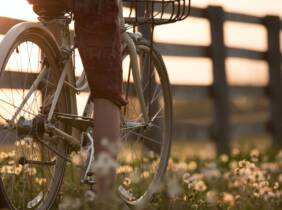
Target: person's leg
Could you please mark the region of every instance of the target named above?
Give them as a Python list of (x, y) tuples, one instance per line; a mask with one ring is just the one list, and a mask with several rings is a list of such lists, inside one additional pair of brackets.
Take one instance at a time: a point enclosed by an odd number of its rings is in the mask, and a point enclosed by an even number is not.
[[(106, 99), (94, 98), (94, 107), (95, 111), (94, 122), (94, 131), (95, 149), (95, 153), (96, 159), (104, 152), (108, 154), (114, 161), (116, 157), (115, 151), (111, 148), (117, 147), (120, 136), (120, 111), (119, 107), (114, 104), (109, 100)], [(114, 190), (115, 175), (114, 169), (110, 170), (109, 174), (103, 177), (99, 176), (97, 178), (97, 183), (96, 187), (97, 193), (101, 195), (110, 192)], [(107, 140), (108, 143), (103, 142), (103, 140)], [(109, 165), (104, 167), (110, 167)]]
[[(120, 134), (120, 110), (118, 106), (114, 104), (110, 100), (101, 98), (94, 98), (95, 115), (94, 118), (94, 128), (95, 130), (94, 135), (94, 139), (106, 139), (114, 144), (117, 144), (119, 140)], [(116, 154), (114, 154), (114, 151), (108, 151), (107, 148), (102, 148), (107, 146), (105, 144), (104, 146), (100, 144), (95, 148), (99, 151), (106, 151), (113, 154), (110, 155), (114, 158), (115, 158)]]
[[(114, 159), (116, 158), (116, 154), (106, 146), (102, 144), (102, 140), (105, 139), (112, 145), (117, 145), (119, 140), (120, 130), (120, 107), (126, 104), (121, 95), (122, 83), (122, 69), (121, 54), (120, 31), (118, 23), (118, 8), (115, 0), (102, 0), (105, 4), (100, 6), (100, 11), (99, 12), (94, 4), (94, 8), (89, 10), (91, 12), (84, 13), (78, 8), (75, 12), (77, 43), (78, 47), (86, 73), (94, 104), (94, 129), (95, 155), (96, 161), (103, 152)], [(97, 179), (97, 193), (100, 196), (109, 192), (113, 189), (115, 179), (114, 170), (107, 175)]]

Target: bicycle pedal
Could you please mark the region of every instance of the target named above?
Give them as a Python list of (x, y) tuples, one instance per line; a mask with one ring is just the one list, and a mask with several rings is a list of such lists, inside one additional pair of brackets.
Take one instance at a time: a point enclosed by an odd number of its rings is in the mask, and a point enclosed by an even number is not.
[(91, 179), (91, 177), (87, 177), (86, 179), (82, 179), (81, 182), (82, 184), (95, 185), (96, 184), (96, 180), (95, 179)]

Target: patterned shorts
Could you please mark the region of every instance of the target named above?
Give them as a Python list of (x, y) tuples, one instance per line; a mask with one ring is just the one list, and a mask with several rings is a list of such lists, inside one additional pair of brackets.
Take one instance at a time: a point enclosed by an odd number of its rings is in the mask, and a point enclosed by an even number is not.
[(92, 98), (103, 98), (108, 99), (118, 106), (120, 107), (127, 104), (122, 96), (122, 71), (121, 48), (121, 44), (120, 29), (118, 21), (118, 6), (116, 0), (90, 0), (87, 6), (82, 3), (88, 0), (76, 1), (77, 3), (73, 6), (75, 21), (76, 43), (85, 69), (91, 93)]

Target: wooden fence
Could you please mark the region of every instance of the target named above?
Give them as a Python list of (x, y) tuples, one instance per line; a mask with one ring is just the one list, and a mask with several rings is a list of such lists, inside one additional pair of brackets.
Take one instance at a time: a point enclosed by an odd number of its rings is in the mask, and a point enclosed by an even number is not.
[[(213, 84), (209, 86), (174, 86), (173, 91), (175, 97), (191, 99), (195, 94), (210, 98), (213, 102), (214, 112), (212, 123), (206, 126), (205, 136), (215, 140), (218, 154), (224, 153), (228, 153), (230, 148), (230, 141), (231, 137), (242, 133), (248, 133), (271, 132), (273, 137), (273, 145), (280, 148), (282, 144), (282, 86), (281, 73), (282, 55), (280, 51), (280, 32), (282, 29), (282, 22), (278, 16), (273, 16), (259, 17), (237, 13), (225, 12), (222, 7), (210, 6), (205, 9), (197, 8), (192, 8), (191, 16), (197, 18), (203, 18), (208, 20), (210, 25), (211, 42), (210, 46), (179, 45), (164, 43), (158, 43), (163, 55), (211, 58), (213, 66)], [(232, 86), (228, 85), (226, 75), (226, 66), (225, 61), (228, 57), (267, 61), (268, 67), (269, 82), (266, 87), (244, 86)], [(224, 43), (224, 22), (227, 21), (252, 24), (264, 26), (267, 31), (267, 37), (268, 49), (264, 52), (245, 49), (226, 47)], [(244, 118), (231, 122), (230, 102), (232, 97), (245, 96), (254, 97), (263, 96), (269, 98), (270, 102), (270, 117), (263, 115), (255, 117), (251, 120)], [(184, 124), (176, 125), (176, 131), (178, 135), (188, 136), (190, 131), (198, 127), (195, 123), (188, 123), (188, 126)]]
[[(264, 132), (271, 132), (273, 137), (273, 143), (275, 147), (282, 146), (282, 89), (281, 68), (282, 56), (280, 50), (280, 41), (279, 36), (282, 29), (282, 23), (277, 16), (258, 17), (249, 15), (227, 12), (220, 7), (210, 6), (204, 9), (200, 8), (192, 8), (191, 17), (206, 19), (210, 22), (211, 46), (206, 46), (184, 45), (165, 43), (157, 43), (163, 55), (210, 58), (213, 65), (213, 84), (208, 86), (178, 85), (173, 85), (172, 88), (174, 99), (189, 100), (194, 100), (195, 96), (198, 98), (209, 98), (213, 103), (213, 111), (214, 115), (211, 122), (198, 120), (192, 121), (188, 119), (184, 123), (175, 121), (175, 139), (191, 137), (212, 138), (216, 143), (217, 154), (228, 153), (230, 148), (230, 139), (238, 134), (251, 132), (255, 133)], [(225, 61), (227, 57), (252, 59), (253, 60), (262, 60), (268, 63), (269, 84), (264, 87), (246, 86), (230, 86), (227, 81)], [(245, 49), (226, 47), (224, 43), (224, 21), (228, 21), (262, 25), (267, 29), (268, 35), (268, 49), (264, 52)], [(260, 96), (269, 98), (270, 102), (270, 117), (258, 116), (259, 120), (255, 117), (251, 121), (246, 118), (237, 122), (231, 121), (230, 99), (239, 96), (243, 96), (256, 97)], [(13, 25), (23, 21), (9, 18), (0, 17), (0, 34), (5, 34)]]

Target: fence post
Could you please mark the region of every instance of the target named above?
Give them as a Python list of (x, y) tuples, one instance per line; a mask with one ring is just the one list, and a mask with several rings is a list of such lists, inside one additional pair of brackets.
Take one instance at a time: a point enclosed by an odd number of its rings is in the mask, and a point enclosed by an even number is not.
[(266, 59), (268, 64), (269, 70), (269, 82), (268, 87), (270, 96), (271, 104), (271, 130), (273, 134), (273, 144), (274, 148), (281, 147), (282, 145), (282, 91), (281, 68), (280, 44), (280, 18), (277, 16), (266, 16), (264, 19), (265, 27), (266, 25), (268, 35), (267, 39), (268, 45), (268, 49), (266, 53)]
[(228, 153), (230, 152), (230, 138), (229, 117), (230, 113), (229, 102), (229, 90), (227, 82), (226, 73), (226, 68), (225, 64), (226, 52), (224, 41), (224, 27), (225, 15), (224, 11), (222, 7), (214, 6), (209, 6), (207, 9), (207, 16), (210, 23), (211, 37), (210, 56), (212, 60), (213, 66), (213, 77), (212, 94), (214, 98), (214, 122), (213, 126), (212, 135), (216, 142), (216, 146), (217, 154)]

